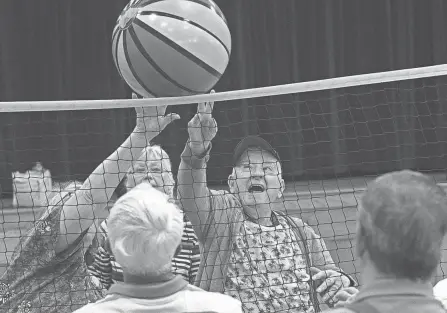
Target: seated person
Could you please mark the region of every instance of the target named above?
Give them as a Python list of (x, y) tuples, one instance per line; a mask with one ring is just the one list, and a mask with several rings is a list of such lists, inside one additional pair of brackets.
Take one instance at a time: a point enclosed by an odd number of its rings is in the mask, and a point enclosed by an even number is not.
[[(125, 176), (123, 184), (126, 192), (143, 182), (150, 182), (153, 187), (164, 193), (170, 198), (174, 199), (174, 188), (175, 182), (172, 175), (171, 164), (169, 156), (160, 146), (152, 145), (144, 149), (142, 154), (129, 170)], [(95, 241), (100, 247), (93, 247), (94, 252), (93, 263), (89, 265), (89, 270), (102, 284), (104, 288), (109, 289), (112, 284), (117, 281), (123, 281), (122, 269), (119, 263), (115, 259), (111, 251), (107, 235), (107, 220), (101, 223), (98, 234)], [(184, 230), (181, 244), (173, 260), (173, 270), (174, 274), (182, 275), (186, 281), (193, 283), (200, 263), (200, 253), (197, 238), (190, 222), (184, 213)]]
[(126, 172), (145, 147), (172, 121), (180, 117), (175, 114), (164, 115), (167, 106), (136, 108), (136, 125), (134, 130), (120, 146), (92, 172), (82, 185), (71, 184), (53, 195), (47, 208), (31, 229), (22, 237), (15, 249), (6, 272), (0, 277), (0, 312), (5, 313), (25, 312), (30, 313), (69, 313), (89, 303), (102, 298), (104, 290), (95, 284), (84, 261), (84, 245), (89, 246), (86, 236), (96, 216), (106, 206)]
[(420, 173), (406, 170), (382, 175), (369, 185), (359, 205), (358, 222), (356, 238), (357, 242), (357, 252), (362, 262), (362, 276), (364, 284), (358, 293), (348, 300), (343, 308), (333, 309), (330, 313), (437, 313), (446, 312), (442, 304), (434, 296), (431, 281), (440, 261), (442, 241), (447, 230), (447, 199), (445, 191), (435, 183), (433, 179)]
[(183, 230), (183, 216), (181, 212), (173, 202), (169, 200), (167, 195), (153, 188), (147, 181), (135, 187), (119, 199), (113, 207), (108, 218), (108, 233), (111, 250), (118, 263), (122, 265), (124, 282), (118, 282), (112, 285), (105, 298), (80, 309), (75, 313), (100, 313), (105, 312), (186, 313), (190, 312), (241, 313), (241, 306), (240, 302), (228, 296), (217, 293), (206, 292), (197, 287), (191, 285), (180, 276), (172, 274), (172, 260), (177, 249), (181, 242)]
[(211, 142), (217, 133), (217, 124), (212, 115), (213, 103), (203, 103), (198, 105), (198, 112), (188, 124), (189, 138), (182, 156), (178, 174), (178, 189), (179, 199), (203, 247), (203, 260), (196, 279), (196, 284), (207, 291), (220, 292), (240, 300), (246, 313), (276, 312), (309, 312), (319, 311), (321, 304), (333, 305), (336, 294), (343, 288), (355, 285), (354, 281), (336, 266), (322, 238), (310, 227), (301, 220), (283, 213), (284, 207), (279, 210), (272, 210), (273, 204), (285, 205), (281, 200), (285, 187), (279, 155), (263, 138), (252, 136), (246, 137), (235, 148), (233, 158), (233, 169), (228, 179), (229, 191), (209, 189), (207, 183), (207, 171), (206, 167), (211, 147)]

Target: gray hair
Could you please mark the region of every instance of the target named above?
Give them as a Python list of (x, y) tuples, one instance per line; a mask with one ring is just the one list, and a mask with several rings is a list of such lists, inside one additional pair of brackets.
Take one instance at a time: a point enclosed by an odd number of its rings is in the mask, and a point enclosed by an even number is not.
[[(162, 147), (158, 145), (150, 145), (145, 147), (138, 158), (136, 162), (141, 162), (141, 161), (145, 162), (149, 160), (161, 160), (163, 171), (169, 172), (172, 178), (172, 181), (165, 182), (166, 186), (170, 189), (170, 196), (173, 196), (175, 192), (175, 181), (172, 175), (172, 166), (170, 158), (166, 151)], [(134, 164), (128, 169), (126, 174), (121, 183), (124, 189), (124, 193), (128, 191), (125, 187), (127, 178), (128, 179), (127, 175), (132, 172)]]
[(157, 275), (171, 271), (171, 262), (177, 249), (180, 244), (183, 233), (183, 215), (174, 203), (170, 202), (167, 195), (155, 189), (148, 183), (141, 183), (122, 196), (114, 205), (107, 220), (108, 234), (113, 255), (126, 272), (135, 275)]
[(442, 241), (447, 229), (447, 204), (445, 191), (437, 185), (431, 177), (412, 171), (407, 170), (385, 174), (379, 177), (369, 185), (360, 203), (358, 219), (357, 246), (359, 256), (363, 257), (365, 252), (378, 270), (384, 274), (399, 278), (404, 278), (414, 280), (429, 280), (435, 271), (440, 260)]

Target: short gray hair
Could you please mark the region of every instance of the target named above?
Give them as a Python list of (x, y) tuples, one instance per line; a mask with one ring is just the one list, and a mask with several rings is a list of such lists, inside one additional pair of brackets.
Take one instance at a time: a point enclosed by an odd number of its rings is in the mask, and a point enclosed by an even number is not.
[(107, 221), (109, 239), (112, 252), (117, 261), (123, 268), (127, 272), (134, 275), (157, 275), (171, 271), (171, 262), (177, 249), (180, 244), (183, 233), (183, 215), (174, 203), (170, 202), (167, 195), (155, 189), (148, 183), (141, 183), (120, 198), (112, 208)]
[(440, 260), (442, 241), (447, 229), (447, 204), (445, 191), (430, 177), (414, 171), (405, 170), (382, 175), (370, 184), (362, 198), (359, 209), (357, 241), (357, 248), (361, 258), (366, 251), (369, 258), (380, 272), (387, 275), (414, 280), (429, 280), (434, 273)]
[[(172, 166), (170, 158), (166, 151), (162, 147), (158, 145), (149, 145), (144, 148), (137, 160), (137, 162), (141, 162), (141, 161), (145, 162), (149, 160), (161, 160), (162, 166), (164, 172), (169, 172), (171, 176), (172, 180), (164, 183), (170, 190), (170, 196), (173, 196), (175, 192), (175, 181), (172, 175)], [(128, 173), (132, 172), (134, 164), (133, 164), (128, 170), (120, 185), (123, 186), (125, 192), (129, 191), (125, 187)]]

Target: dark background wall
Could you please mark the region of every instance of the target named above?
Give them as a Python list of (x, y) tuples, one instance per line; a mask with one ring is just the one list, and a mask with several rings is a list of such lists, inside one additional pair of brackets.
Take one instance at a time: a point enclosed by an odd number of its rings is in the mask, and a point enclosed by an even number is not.
[[(277, 148), (283, 159), (288, 180), (314, 179), (375, 174), (399, 168), (412, 168), (427, 171), (444, 171), (447, 151), (447, 133), (446, 78), (407, 82), (232, 102), (216, 105), (215, 109), (220, 131), (214, 143), (209, 175), (217, 184), (226, 179), (230, 166), (228, 156), (239, 139), (248, 134), (262, 134)], [(447, 63), (447, 4), (442, 0), (365, 0), (361, 1), (249, 0), (216, 0), (228, 20), (233, 38), (233, 51), (229, 67), (215, 90), (221, 91), (281, 84), (358, 74)], [(130, 93), (118, 76), (111, 59), (111, 30), (126, 0), (67, 0), (25, 1), (1, 0), (0, 5), (0, 101), (127, 98)], [(28, 169), (32, 162), (41, 160), (57, 179), (84, 178), (123, 141), (133, 126), (132, 109), (64, 112), (0, 113), (0, 182), (4, 191), (11, 192), (11, 171)], [(172, 107), (183, 119), (168, 127), (157, 140), (169, 152), (175, 166), (186, 139), (186, 123), (194, 113), (195, 105)]]

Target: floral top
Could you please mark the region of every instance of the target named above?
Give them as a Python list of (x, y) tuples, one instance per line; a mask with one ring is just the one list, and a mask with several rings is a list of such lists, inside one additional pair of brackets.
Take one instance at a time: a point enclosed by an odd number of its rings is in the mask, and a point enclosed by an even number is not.
[(230, 295), (241, 301), (245, 313), (290, 312), (304, 312), (309, 313), (314, 312), (310, 297), (310, 277), (306, 270), (306, 263), (294, 232), (283, 217), (278, 216), (278, 225), (270, 227), (262, 226), (249, 221), (244, 221), (240, 234), (236, 239), (230, 259), (227, 277), (225, 283), (225, 294)]
[[(48, 208), (32, 229), (22, 237), (13, 254), (12, 259), (7, 270), (0, 279), (0, 313), (62, 313), (71, 312), (90, 302), (94, 302), (103, 297), (102, 289), (94, 286), (87, 271), (82, 250), (84, 233), (63, 252), (56, 254), (55, 249), (60, 227), (60, 219), (63, 203)], [(68, 199), (70, 193), (62, 201)]]

